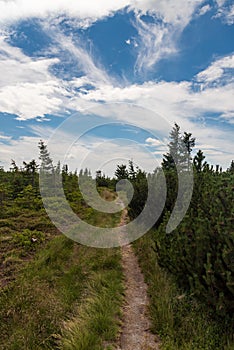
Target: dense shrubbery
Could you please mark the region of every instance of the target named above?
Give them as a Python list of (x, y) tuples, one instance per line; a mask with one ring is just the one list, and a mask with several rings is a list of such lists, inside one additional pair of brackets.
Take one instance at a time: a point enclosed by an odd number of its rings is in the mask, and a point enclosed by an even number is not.
[(188, 211), (185, 217), (179, 226), (171, 233), (167, 234), (165, 228), (170, 212), (165, 215), (164, 220), (155, 233), (155, 241), (160, 265), (168, 269), (177, 279), (180, 285), (189, 290), (200, 299), (204, 300), (207, 304), (213, 306), (219, 314), (233, 313), (234, 307), (234, 281), (233, 277), (234, 267), (234, 257), (233, 253), (234, 237), (233, 224), (234, 226), (234, 175), (228, 172), (224, 173), (218, 173), (210, 171), (195, 174), (194, 194)]
[[(169, 152), (164, 156), (162, 167), (166, 178), (167, 188), (167, 196), (164, 210), (160, 218), (155, 225), (154, 239), (159, 264), (175, 276), (180, 286), (212, 308), (216, 310), (216, 314), (226, 318), (234, 312), (234, 250), (234, 166), (233, 162), (228, 170), (224, 172), (217, 165), (215, 171), (205, 160), (203, 153), (199, 150), (192, 162), (191, 151), (195, 143), (190, 134), (180, 135), (180, 128), (176, 124), (170, 135)], [(177, 173), (182, 169), (186, 172), (186, 161), (190, 161), (190, 170), (193, 166), (194, 174), (194, 185), (193, 194), (189, 209), (180, 225), (172, 233), (166, 233), (166, 226), (173, 210), (177, 195), (177, 186), (178, 182)], [(129, 211), (132, 218), (137, 217), (144, 206), (147, 195), (146, 186), (134, 180), (133, 184), (136, 190)], [(184, 143), (188, 151), (186, 160), (186, 155), (181, 146)]]

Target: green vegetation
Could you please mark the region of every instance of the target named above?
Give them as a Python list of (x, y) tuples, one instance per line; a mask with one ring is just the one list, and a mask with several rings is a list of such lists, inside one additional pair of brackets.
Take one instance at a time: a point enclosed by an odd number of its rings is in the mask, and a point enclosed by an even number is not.
[(101, 258), (93, 267), (94, 271), (91, 278), (88, 282), (87, 291), (85, 298), (82, 304), (78, 306), (75, 312), (75, 316), (70, 320), (64, 323), (61, 337), (59, 337), (59, 349), (67, 350), (76, 349), (88, 350), (89, 349), (99, 350), (103, 349), (103, 344), (110, 344), (115, 340), (119, 330), (119, 322), (121, 314), (120, 309), (123, 299), (122, 273), (120, 263), (120, 255), (114, 254), (109, 251), (104, 259), (103, 252), (98, 252)]
[[(169, 152), (163, 156), (162, 169), (156, 169), (155, 173), (144, 177), (149, 181), (153, 178), (161, 182), (160, 173), (164, 170), (167, 186), (167, 196), (164, 210), (151, 235), (138, 243), (138, 252), (144, 266), (148, 282), (151, 286), (151, 312), (156, 332), (161, 334), (163, 339), (163, 345), (165, 349), (208, 349), (231, 349), (234, 345), (232, 330), (234, 323), (233, 313), (234, 309), (234, 230), (234, 175), (232, 162), (230, 168), (224, 171), (217, 165), (215, 169), (206, 162), (203, 153), (200, 149), (192, 160), (191, 154), (192, 148), (195, 144), (195, 140), (188, 134), (181, 135), (179, 127), (176, 123), (170, 135)], [(170, 233), (166, 232), (167, 223), (173, 211), (177, 195), (178, 181), (177, 173), (182, 171), (185, 173), (193, 167), (194, 173), (194, 187), (189, 209), (181, 223)], [(139, 216), (138, 207), (144, 208), (146, 191), (137, 193), (139, 185), (134, 179), (135, 196), (130, 204), (129, 212), (132, 218)], [(153, 268), (149, 270), (149, 258)]]
[(81, 246), (62, 236), (58, 236), (47, 244), (45, 248), (38, 253), (33, 262), (28, 263), (12, 285), (2, 291), (0, 301), (0, 311), (1, 349), (53, 349), (57, 346), (62, 349), (103, 349), (104, 341), (114, 341), (118, 330), (116, 319), (120, 314), (120, 308), (123, 290), (122, 281), (122, 272), (120, 262), (120, 252), (116, 249), (106, 251)]
[(229, 350), (233, 350), (232, 327), (232, 323), (230, 318), (226, 317), (226, 320), (216, 314), (205, 304), (199, 300), (194, 298), (191, 294), (178, 287), (175, 277), (159, 266), (157, 255), (155, 249), (155, 232), (153, 230), (135, 243), (134, 246), (147, 282), (149, 286), (150, 306), (150, 313), (152, 321), (152, 330), (160, 336), (162, 343), (161, 350), (211, 350), (216, 349)]
[(158, 255), (158, 261), (161, 266), (168, 269), (176, 278), (179, 285), (189, 291), (198, 298), (215, 310), (216, 314), (225, 316), (229, 314), (233, 314), (234, 308), (234, 280), (233, 276), (234, 268), (233, 252), (234, 234), (233, 228), (234, 222), (234, 197), (233, 192), (234, 174), (224, 173), (215, 173), (209, 171), (196, 174), (194, 192), (190, 207), (185, 217), (179, 226), (170, 234), (166, 234), (165, 229), (167, 216), (171, 213), (167, 213), (164, 220), (155, 233), (154, 238)]
[[(115, 341), (119, 329), (120, 309), (123, 297), (123, 280), (120, 250), (116, 249), (105, 250), (85, 247), (78, 244), (60, 234), (50, 221), (43, 206), (39, 190), (39, 181), (38, 166), (35, 161), (24, 163), (20, 169), (12, 160), (12, 168), (8, 171), (0, 170), (0, 248), (1, 252), (0, 265), (0, 317), (1, 349), (73, 349), (103, 349)], [(76, 173), (68, 173), (68, 169), (65, 165), (61, 171), (59, 163), (55, 168), (45, 145), (41, 141), (40, 146), (40, 157), (42, 162), (51, 171), (62, 175), (65, 194), (73, 210), (82, 218), (95, 225), (106, 227), (113, 227), (119, 223), (121, 212), (114, 215), (107, 215), (98, 212), (86, 205), (78, 188), (78, 177)], [(103, 187), (98, 189), (101, 196), (108, 200), (113, 200), (116, 196), (113, 190)]]
[[(234, 162), (225, 172), (217, 165), (215, 169), (205, 161), (205, 156), (200, 149), (192, 159), (192, 150), (195, 145), (195, 140), (190, 133), (181, 134), (179, 125), (175, 124), (171, 132), (168, 152), (164, 155), (162, 166), (150, 174), (134, 166), (131, 160), (127, 166), (123, 164), (116, 167), (115, 178), (110, 179), (98, 171), (94, 180), (88, 169), (69, 173), (67, 165), (54, 165), (46, 146), (43, 142), (39, 143), (41, 166), (40, 170), (45, 176), (45, 189), (52, 174), (52, 187), (48, 188), (48, 197), (56, 212), (60, 204), (55, 194), (61, 178), (66, 198), (74, 212), (83, 220), (97, 227), (115, 227), (120, 223), (121, 212), (110, 214), (99, 212), (87, 204), (78, 185), (78, 179), (87, 182), (87, 190), (92, 197), (91, 187), (97, 187), (97, 192), (108, 202), (116, 198), (115, 187), (117, 181), (126, 178), (130, 180), (135, 191), (129, 206), (130, 221), (135, 218), (143, 211), (148, 195), (148, 184), (152, 183), (151, 198), (164, 199), (162, 182), (164, 173), (167, 189), (165, 205), (160, 217), (152, 231), (134, 244), (149, 287), (150, 309), (153, 331), (161, 337), (163, 350), (230, 350), (234, 348), (233, 326), (234, 296), (234, 252)], [(123, 297), (123, 280), (120, 249), (107, 250), (84, 247), (61, 235), (53, 225), (44, 209), (39, 189), (39, 165), (33, 160), (18, 167), (13, 160), (10, 171), (0, 168), (0, 317), (1, 349), (35, 349), (92, 350), (111, 349), (119, 330)], [(194, 173), (194, 187), (189, 209), (178, 227), (170, 233), (166, 233), (166, 226), (176, 204), (178, 185), (178, 174), (187, 172), (192, 169)], [(150, 211), (150, 221), (156, 215), (154, 211)], [(181, 209), (186, 198), (186, 192), (181, 200)]]

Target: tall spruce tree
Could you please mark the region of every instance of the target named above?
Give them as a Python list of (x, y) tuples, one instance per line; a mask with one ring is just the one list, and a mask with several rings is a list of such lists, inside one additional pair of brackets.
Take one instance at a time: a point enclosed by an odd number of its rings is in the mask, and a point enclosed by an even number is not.
[(52, 173), (54, 172), (54, 168), (52, 159), (50, 156), (50, 154), (47, 148), (47, 146), (41, 139), (38, 146), (39, 147), (40, 153), (39, 158), (41, 161), (41, 165), (40, 170), (47, 173)]
[(163, 155), (162, 168), (165, 170), (172, 170), (178, 167), (184, 169), (188, 169), (191, 158), (191, 154), (192, 150), (195, 145), (195, 138), (193, 138), (191, 133), (184, 132), (184, 135), (181, 136), (180, 127), (176, 122), (169, 135), (170, 141), (168, 145), (169, 149), (168, 153)]

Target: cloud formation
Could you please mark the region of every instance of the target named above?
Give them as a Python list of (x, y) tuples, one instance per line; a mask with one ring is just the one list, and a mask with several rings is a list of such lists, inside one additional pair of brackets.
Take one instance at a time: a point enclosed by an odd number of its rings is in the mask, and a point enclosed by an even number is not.
[(110, 15), (112, 13), (128, 5), (130, 1), (124, 0), (113, 1), (105, 0), (101, 0), (97, 1), (93, 0), (80, 1), (74, 0), (58, 0), (54, 1), (42, 0), (33, 2), (29, 0), (11, 0), (13, 1), (0, 0), (0, 22), (5, 23), (11, 23), (18, 20), (33, 18), (44, 18), (50, 16), (67, 15), (67, 16), (80, 19), (80, 25), (84, 26), (97, 20)]
[[(186, 130), (190, 130), (199, 136), (202, 144), (214, 160), (219, 159), (218, 147), (224, 150), (224, 159), (229, 157), (232, 143), (231, 132), (223, 132), (200, 121), (208, 113), (216, 113), (218, 121), (224, 121), (232, 126), (234, 122), (234, 106), (233, 97), (234, 85), (233, 78), (234, 58), (233, 54), (215, 60), (207, 68), (196, 75), (192, 81), (169, 82), (165, 81), (147, 81), (143, 83), (133, 83), (124, 79), (118, 81), (109, 75), (98, 59), (86, 47), (82, 41), (60, 31), (54, 26), (60, 15), (75, 20), (76, 27), (86, 28), (99, 20), (112, 15), (119, 10), (124, 10), (125, 14), (133, 13), (132, 22), (139, 35), (125, 41), (131, 49), (133, 45), (136, 56), (135, 70), (137, 74), (150, 70), (161, 60), (177, 54), (179, 50), (178, 43), (181, 34), (195, 16), (202, 16), (216, 6), (218, 13), (229, 24), (233, 23), (234, 5), (229, 6), (225, 0), (217, 0), (209, 5), (203, 0), (121, 0), (117, 1), (103, 0), (88, 0), (84, 2), (73, 0), (42, 1), (16, 0), (8, 1), (0, 0), (0, 28), (4, 28), (16, 21), (32, 18), (41, 18), (42, 29), (54, 39), (51, 49), (54, 58), (48, 58), (48, 52), (41, 52), (41, 57), (30, 57), (23, 53), (21, 49), (11, 46), (7, 40), (7, 35), (1, 35), (0, 43), (0, 111), (17, 115), (22, 120), (40, 117), (45, 118), (46, 114), (61, 114), (68, 110), (84, 111), (88, 107), (100, 105), (106, 102), (125, 102), (139, 105), (163, 116), (171, 125), (176, 121)], [(77, 74), (65, 79), (57, 77), (53, 67), (66, 59), (64, 53), (72, 57)], [(140, 113), (135, 116), (134, 122), (143, 128), (148, 127), (159, 128), (153, 114), (147, 120)], [(120, 108), (113, 115), (116, 119), (125, 122), (132, 122), (131, 117)], [(10, 151), (20, 146), (16, 141), (12, 141), (11, 146), (4, 148), (10, 158)], [(37, 139), (24, 138), (19, 141), (24, 146)], [(152, 146), (157, 146), (157, 139), (146, 141)], [(213, 146), (205, 143), (208, 134)], [(3, 142), (6, 138), (3, 134), (0, 138)], [(164, 129), (165, 135), (169, 131)]]

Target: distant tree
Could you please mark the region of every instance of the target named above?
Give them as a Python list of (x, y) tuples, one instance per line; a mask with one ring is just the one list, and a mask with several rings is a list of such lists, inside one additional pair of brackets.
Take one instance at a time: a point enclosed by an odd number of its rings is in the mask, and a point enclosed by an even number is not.
[(132, 219), (136, 217), (141, 213), (144, 208), (147, 199), (148, 193), (148, 188), (146, 172), (138, 168), (136, 172), (135, 177), (132, 181), (133, 186), (134, 190), (133, 197), (129, 205), (129, 215)]
[(96, 173), (96, 179), (100, 179), (102, 176), (102, 171), (101, 170), (97, 170)]
[(205, 156), (201, 150), (199, 150), (195, 156), (193, 162), (194, 166), (197, 171), (197, 172), (201, 172), (206, 169), (208, 164), (207, 164), (206, 160), (204, 163), (205, 157)]
[(195, 144), (195, 138), (191, 136), (193, 135), (190, 133), (184, 132), (184, 134), (182, 140), (182, 147), (184, 147), (184, 149), (182, 149), (182, 153), (184, 153), (184, 160), (186, 164), (185, 164), (188, 169), (189, 167), (190, 161), (192, 160), (191, 155), (192, 149), (194, 148)]
[(232, 161), (229, 168), (228, 167), (228, 172), (234, 173), (234, 160), (232, 160)]
[(48, 172), (48, 173), (52, 173), (54, 172), (54, 168), (52, 159), (50, 156), (50, 154), (47, 148), (47, 145), (41, 140), (40, 139), (39, 145), (39, 149), (40, 153), (39, 158), (41, 161), (41, 171)]
[(184, 132), (183, 141), (184, 144), (187, 151), (190, 156), (192, 151), (192, 150), (195, 145), (195, 138), (193, 138), (191, 133)]
[(129, 164), (128, 171), (129, 177), (131, 180), (135, 180), (136, 178), (137, 172), (134, 167), (133, 161), (131, 160), (129, 160)]
[(125, 179), (127, 179), (129, 177), (129, 173), (127, 169), (127, 166), (123, 164), (119, 165), (117, 165), (117, 168), (115, 172), (115, 175), (118, 180)]
[(34, 159), (28, 163), (24, 161), (23, 162), (24, 167), (24, 171), (26, 175), (30, 180), (32, 186), (34, 187), (35, 185), (35, 180), (37, 171), (39, 166)]
[(88, 177), (89, 175), (89, 171), (87, 167), (84, 169), (83, 175), (84, 177)]
[(11, 161), (11, 165), (12, 165), (10, 169), (10, 170), (14, 172), (18, 172), (19, 170), (19, 168), (16, 164), (15, 160), (12, 159)]
[(115, 183), (114, 179), (112, 180), (104, 174), (103, 175), (101, 170), (97, 170), (99, 171), (96, 171), (96, 183), (98, 187), (107, 187), (111, 189), (111, 188), (114, 189), (115, 187)]
[(66, 164), (64, 164), (62, 168), (62, 174), (65, 175), (66, 174), (67, 176), (68, 172), (68, 165)]

